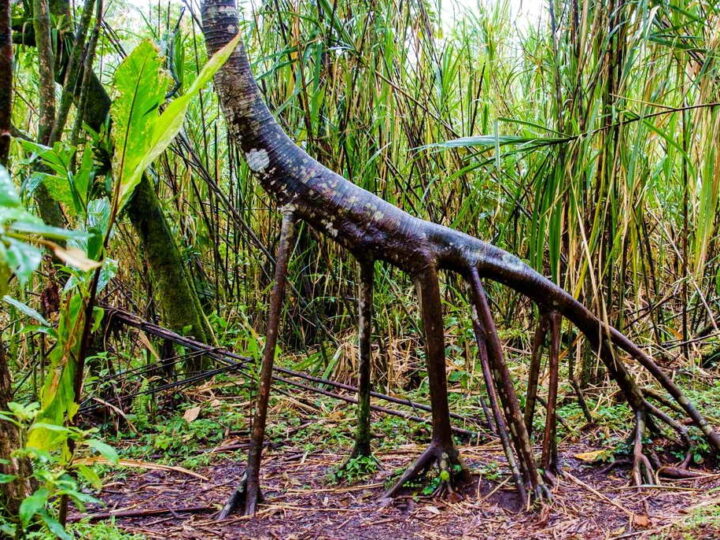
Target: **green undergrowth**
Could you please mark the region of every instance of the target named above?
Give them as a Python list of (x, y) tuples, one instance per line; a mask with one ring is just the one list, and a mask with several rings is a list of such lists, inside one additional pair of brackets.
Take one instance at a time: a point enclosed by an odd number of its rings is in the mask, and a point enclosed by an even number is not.
[[(670, 528), (650, 537), (654, 540), (702, 540), (710, 538), (720, 538), (720, 500), (716, 498), (714, 501), (708, 501), (692, 508), (687, 516), (675, 523)], [(717, 495), (719, 490), (711, 490)]]
[(379, 470), (379, 464), (376, 458), (372, 456), (357, 456), (350, 458), (343, 463), (334, 467), (328, 472), (327, 479), (328, 483), (333, 484), (352, 484), (367, 479)]
[(115, 525), (114, 520), (110, 521), (94, 523), (81, 522), (73, 524), (68, 527), (70, 533), (74, 534), (76, 538), (92, 540), (142, 540), (147, 537), (143, 535), (127, 533)]
[[(223, 398), (183, 402), (150, 412), (140, 404), (129, 416), (137, 433), (133, 432), (127, 425), (114, 435), (111, 443), (117, 446), (122, 457), (183, 466), (190, 469), (202, 467), (219, 458), (242, 459), (243, 451), (212, 453), (207, 451), (227, 443), (248, 441), (251, 396), (244, 384), (232, 384), (233, 378), (227, 375), (216, 380)], [(267, 436), (273, 447), (284, 447), (308, 453), (325, 451), (335, 453), (340, 457), (349, 453), (354, 441), (355, 425), (355, 406), (305, 391), (285, 394), (278, 391), (271, 395)], [(607, 459), (612, 459), (614, 452), (623, 457), (629, 450), (627, 442), (633, 425), (632, 416), (628, 406), (605, 395), (587, 395), (586, 400), (593, 417), (593, 423), (588, 425), (573, 393), (561, 391), (558, 412), (567, 426), (558, 424), (560, 440), (585, 443), (588, 447), (608, 448)], [(374, 411), (372, 428), (374, 452), (392, 451), (400, 445), (411, 443), (423, 444), (429, 442), (430, 426)], [(451, 410), (468, 418), (484, 419), (477, 394), (456, 386), (450, 392)], [(689, 390), (688, 394), (707, 411), (717, 410), (720, 403), (720, 391), (711, 386)], [(401, 395), (417, 402), (427, 402), (427, 386), (422, 382), (417, 389), (405, 392)], [(545, 419), (545, 408), (538, 404), (534, 425), (535, 438), (541, 436)], [(702, 465), (707, 445), (690, 430), (696, 444), (694, 462)], [(425, 411), (412, 410), (375, 399), (374, 403), (419, 416), (430, 417)], [(462, 426), (473, 430), (472, 423)], [(461, 421), (453, 420), (454, 425), (462, 425)], [(469, 441), (457, 440), (461, 445)]]

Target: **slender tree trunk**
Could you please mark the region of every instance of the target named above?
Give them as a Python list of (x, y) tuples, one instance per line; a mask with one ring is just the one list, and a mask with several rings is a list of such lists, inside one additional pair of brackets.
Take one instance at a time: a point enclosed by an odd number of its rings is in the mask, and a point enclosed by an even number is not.
[[(15, 425), (0, 420), (0, 474), (9, 474), (16, 475), (16, 479), (8, 483), (0, 484), (0, 510), (11, 516), (17, 516), (22, 499), (31, 492), (30, 476), (32, 471), (28, 460), (13, 457), (13, 452), (21, 447), (22, 443), (19, 431)], [(10, 0), (0, 0), (0, 164), (4, 166), (7, 164), (10, 140), (13, 73), (12, 68), (13, 57), (11, 35), (10, 8)], [(11, 376), (4, 344), (0, 337), (0, 411), (6, 411), (12, 398)]]
[(11, 117), (13, 74), (13, 57), (10, 7), (10, 0), (0, 0), (0, 165), (6, 166), (8, 158), (11, 135)]
[[(55, 119), (55, 63), (51, 35), (50, 16), (48, 4), (48, 0), (33, 0), (33, 27), (37, 51), (39, 76), (39, 112), (37, 136), (37, 141), (41, 144), (47, 145), (50, 141), (51, 132)], [(44, 184), (39, 184), (35, 191), (35, 199), (40, 216), (46, 224), (59, 227), (63, 225), (63, 216), (59, 205), (50, 196)]]

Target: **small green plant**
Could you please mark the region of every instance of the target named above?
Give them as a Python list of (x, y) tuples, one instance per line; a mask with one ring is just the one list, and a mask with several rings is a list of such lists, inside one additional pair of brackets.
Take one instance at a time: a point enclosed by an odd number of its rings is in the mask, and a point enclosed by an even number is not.
[[(76, 459), (77, 452), (70, 454), (63, 445), (50, 451), (25, 445), (13, 452), (13, 458), (26, 459), (32, 463), (32, 478), (36, 487), (34, 491), (23, 499), (20, 505), (18, 515), (12, 516), (4, 512), (0, 514), (0, 533), (9, 537), (15, 536), (21, 531), (32, 531), (68, 540), (72, 537), (59, 522), (57, 516), (60, 499), (65, 496), (72, 500), (75, 506), (82, 511), (88, 503), (100, 503), (100, 501), (82, 490), (86, 485), (98, 490), (102, 483), (97, 471), (94, 467), (83, 460)], [(0, 420), (11, 423), (18, 428), (21, 441), (27, 441), (29, 433), (36, 429), (49, 429), (62, 441), (72, 441), (75, 448), (79, 450), (84, 449), (98, 453), (108, 462), (116, 464), (118, 457), (114, 449), (103, 442), (91, 437), (96, 433), (96, 429), (84, 430), (74, 427), (42, 425), (35, 422), (40, 409), (39, 403), (22, 404), (10, 402), (8, 406), (9, 410), (0, 412)], [(0, 478), (0, 483), (8, 483), (17, 479), (13, 474), (2, 474)]]
[(357, 456), (349, 459), (342, 465), (331, 470), (328, 474), (328, 479), (332, 484), (346, 483), (351, 484), (364, 479), (378, 471), (378, 461), (372, 456)]
[(76, 538), (95, 540), (143, 540), (144, 536), (137, 534), (133, 534), (125, 532), (118, 528), (114, 522), (102, 522), (96, 523), (78, 522), (68, 527), (68, 531)]
[(490, 481), (496, 482), (500, 481), (502, 477), (502, 473), (499, 466), (496, 462), (488, 462), (478, 469), (478, 472), (486, 479)]

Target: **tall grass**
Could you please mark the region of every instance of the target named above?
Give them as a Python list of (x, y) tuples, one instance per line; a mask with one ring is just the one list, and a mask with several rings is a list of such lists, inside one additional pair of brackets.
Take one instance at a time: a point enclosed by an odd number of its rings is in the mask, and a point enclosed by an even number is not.
[[(720, 120), (719, 93), (720, 11), (713, 1), (550, 0), (542, 22), (519, 26), (511, 19), (508, 1), (479, 2), (450, 27), (440, 16), (441, 3), (418, 0), (271, 0), (246, 4), (243, 30), (262, 89), (285, 129), (322, 163), (412, 213), (462, 230), (512, 250), (659, 355), (663, 351), (695, 358), (717, 327), (720, 262), (718, 255), (718, 199), (720, 195)], [(185, 134), (155, 167), (165, 208), (186, 248), (186, 258), (209, 309), (247, 328), (262, 329), (279, 219), (271, 202), (250, 177), (247, 167), (230, 146), (215, 96), (208, 89), (190, 111)], [(291, 268), (293, 288), (285, 333), (286, 347), (317, 350), (309, 368), (346, 377), (352, 369), (355, 264), (333, 245), (305, 228), (298, 237)], [(159, 3), (144, 11), (144, 28), (123, 31), (122, 12), (111, 13), (102, 45), (105, 71), (110, 72), (120, 53), (113, 43), (131, 44), (138, 34), (153, 36), (173, 53), (176, 74), (185, 88), (205, 59), (197, 3), (188, 4), (179, 26), (180, 5)], [(412, 376), (412, 361), (404, 374), (387, 366), (415, 355), (417, 328), (412, 284), (389, 268), (381, 268), (376, 296), (378, 365), (386, 384), (400, 384)], [(489, 288), (507, 339), (520, 351), (527, 349), (527, 331), (538, 318), (531, 308), (501, 286)], [(463, 291), (449, 278), (446, 291), (451, 362), (464, 368), (469, 328)], [(589, 380), (595, 369), (592, 359), (577, 358)], [(34, 111), (20, 106), (16, 114), (33, 123)], [(127, 253), (129, 268), (143, 268), (142, 260)], [(138, 305), (149, 301), (136, 293)], [(122, 279), (137, 280), (129, 271)]]

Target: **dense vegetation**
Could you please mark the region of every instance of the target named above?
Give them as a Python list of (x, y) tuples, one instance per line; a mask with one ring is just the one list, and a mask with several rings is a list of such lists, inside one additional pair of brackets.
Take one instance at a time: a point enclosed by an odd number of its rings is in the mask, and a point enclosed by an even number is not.
[[(285, 130), (322, 164), (413, 214), (465, 231), (518, 255), (635, 340), (684, 386), (713, 421), (720, 399), (714, 384), (720, 355), (720, 269), (718, 221), (720, 141), (720, 12), (713, 2), (550, 1), (541, 21), (518, 25), (505, 2), (470, 7), (452, 24), (440, 3), (420, 1), (272, 1), (247, 9), (241, 31), (266, 99)], [(36, 1), (10, 4), (14, 60), (11, 148), (0, 177), (1, 408), (3, 429), (15, 426), (1, 457), (9, 492), (0, 523), (4, 535), (45, 529), (62, 536), (68, 497), (76, 507), (92, 501), (87, 486), (99, 487), (107, 471), (101, 463), (135, 458), (195, 468), (205, 463), (193, 451), (222, 441), (224, 432), (246, 428), (250, 410), (222, 406), (203, 419), (181, 416), (203, 400), (180, 391), (142, 394), (151, 387), (215, 367), (211, 359), (105, 323), (103, 306), (117, 306), (199, 340), (259, 359), (279, 228), (279, 215), (230, 141), (210, 80), (223, 58), (207, 61), (197, 6), (155, 5), (131, 16), (123, 3)], [(296, 238), (279, 358), (282, 365), (343, 382), (355, 382), (357, 372), (356, 267), (348, 255), (307, 227)], [(427, 401), (427, 384), (413, 283), (389, 267), (377, 265), (373, 351), (375, 389)], [(595, 424), (591, 440), (622, 452), (630, 418), (625, 404), (616, 399), (598, 359), (569, 326), (563, 334), (563, 437), (586, 423), (572, 387), (582, 388)], [(454, 409), (477, 416), (483, 386), (464, 292), (458, 280), (444, 281), (448, 368)], [(524, 389), (537, 310), (506, 288), (487, 285), (518, 389)], [(305, 445), (323, 444), (342, 455), (350, 445), (352, 429), (324, 430), (320, 423), (292, 433)], [(213, 378), (219, 394), (253, 396), (252, 378), (229, 372)], [(383, 418), (376, 428), (386, 434), (379, 447), (389, 448), (412, 429), (406, 422)], [(89, 396), (106, 400), (133, 393), (117, 410), (75, 412)], [(300, 424), (290, 411), (270, 430), (278, 438)], [(708, 449), (698, 443), (692, 458), (701, 465)], [(362, 476), (364, 464), (339, 475)], [(0, 73), (0, 84), (8, 88), (9, 74)], [(178, 416), (160, 423), (158, 413)]]

